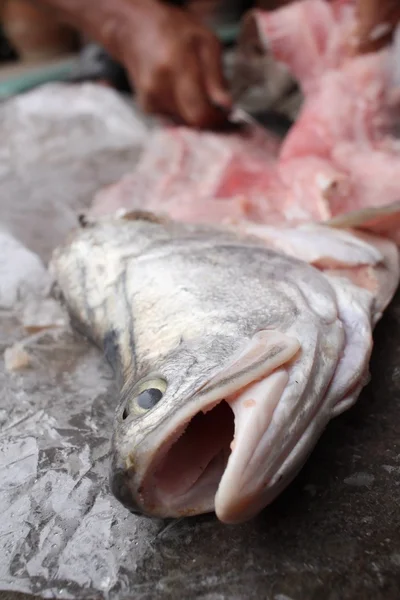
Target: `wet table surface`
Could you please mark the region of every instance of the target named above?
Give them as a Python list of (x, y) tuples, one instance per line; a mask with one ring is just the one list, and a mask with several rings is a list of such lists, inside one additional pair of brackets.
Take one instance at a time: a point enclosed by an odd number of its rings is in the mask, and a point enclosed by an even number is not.
[[(27, 374), (7, 373), (1, 361), (0, 446), (1, 469), (0, 498), (2, 517), (0, 524), (0, 590), (1, 600), (23, 600), (19, 592), (62, 598), (168, 599), (172, 598), (298, 600), (398, 600), (400, 587), (400, 297), (398, 293), (376, 330), (370, 382), (353, 409), (331, 422), (299, 476), (280, 498), (254, 520), (241, 526), (222, 526), (212, 515), (176, 521), (152, 521), (130, 515), (110, 496), (107, 485), (107, 461), (115, 390), (110, 371), (98, 352), (73, 332), (56, 339), (45, 337), (31, 349), (37, 363)], [(101, 148), (89, 157), (50, 164), (18, 178), (3, 174), (2, 190), (13, 195), (12, 211), (2, 200), (0, 219), (30, 248), (47, 260), (52, 244), (70, 225), (66, 216), (86, 205), (97, 187), (114, 180), (132, 165), (138, 150), (121, 142), (120, 148)], [(15, 317), (7, 312), (0, 320), (1, 351), (23, 335)], [(45, 182), (41, 195), (52, 211), (41, 211), (37, 184)], [(38, 204), (26, 219), (21, 216), (29, 198)], [(53, 173), (52, 188), (48, 174)]]

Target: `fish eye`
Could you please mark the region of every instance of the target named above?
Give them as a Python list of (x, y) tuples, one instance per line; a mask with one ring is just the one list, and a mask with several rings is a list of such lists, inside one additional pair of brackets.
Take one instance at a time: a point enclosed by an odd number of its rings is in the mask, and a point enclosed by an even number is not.
[(126, 419), (131, 413), (139, 414), (143, 414), (152, 409), (163, 397), (167, 388), (167, 384), (165, 380), (160, 378), (145, 380), (137, 386), (136, 386), (133, 394), (127, 401), (123, 414), (123, 419)]

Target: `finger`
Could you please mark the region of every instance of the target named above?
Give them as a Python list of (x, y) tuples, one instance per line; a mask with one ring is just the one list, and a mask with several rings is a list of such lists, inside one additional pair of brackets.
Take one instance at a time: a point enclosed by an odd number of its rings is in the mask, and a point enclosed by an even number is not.
[(213, 104), (208, 95), (204, 82), (204, 69), (194, 52), (183, 61), (180, 69), (176, 76), (175, 85), (175, 96), (178, 115), (189, 125), (201, 128), (209, 128), (218, 127), (226, 121), (226, 114), (215, 106)]
[(199, 53), (206, 92), (211, 101), (216, 105), (228, 111), (232, 108), (232, 101), (223, 71), (222, 54), (222, 48), (217, 38), (212, 35), (201, 38), (199, 45)]

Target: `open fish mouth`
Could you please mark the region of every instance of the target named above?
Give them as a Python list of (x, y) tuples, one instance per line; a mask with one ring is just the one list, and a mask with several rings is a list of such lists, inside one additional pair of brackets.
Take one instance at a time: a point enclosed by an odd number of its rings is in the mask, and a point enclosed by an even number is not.
[(230, 458), (235, 432), (235, 417), (232, 409), (227, 401), (223, 400), (212, 407), (198, 412), (186, 423), (176, 430), (171, 437), (158, 452), (141, 489), (146, 506), (154, 506), (155, 510), (177, 515), (190, 515), (213, 511), (216, 493)]
[[(272, 332), (260, 332), (241, 356), (209, 382), (199, 399), (200, 407), (188, 414), (180, 414), (164, 433), (157, 432), (152, 444), (156, 451), (135, 455), (134, 468), (125, 470), (123, 481), (125, 500), (121, 498), (121, 485), (118, 490), (118, 479), (114, 479), (113, 492), (126, 506), (134, 500), (135, 508), (149, 516), (168, 517), (186, 516), (215, 511), (220, 520), (227, 523), (237, 523), (248, 519), (260, 509), (259, 502), (260, 492), (265, 502), (265, 489), (268, 485), (268, 481), (259, 476), (263, 473), (262, 462), (267, 446), (263, 448), (265, 440), (270, 438), (270, 425), (276, 408), (289, 381), (289, 372), (283, 367), (298, 353), (299, 343), (295, 338)], [(241, 376), (235, 379), (234, 374), (239, 362), (243, 368)], [(262, 345), (261, 340), (264, 344), (262, 361), (258, 360)], [(253, 362), (250, 368), (246, 369), (246, 362), (250, 357)]]
[(280, 369), (267, 377), (247, 386), (238, 392), (198, 412), (173, 435), (159, 452), (142, 486), (142, 494), (146, 503), (174, 515), (191, 515), (215, 511), (220, 521), (233, 523), (248, 519), (261, 487), (265, 487), (268, 482), (258, 481), (261, 466), (255, 456), (264, 436), (268, 435), (268, 427), (289, 377), (285, 370)]

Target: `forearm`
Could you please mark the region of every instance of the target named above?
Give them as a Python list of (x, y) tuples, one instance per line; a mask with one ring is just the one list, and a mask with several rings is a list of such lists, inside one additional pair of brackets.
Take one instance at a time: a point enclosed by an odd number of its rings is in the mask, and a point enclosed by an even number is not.
[[(100, 44), (115, 57), (120, 59), (122, 55), (122, 47), (124, 36), (135, 34), (135, 23), (139, 32), (151, 12), (159, 6), (158, 0), (31, 0), (33, 3), (53, 10), (60, 20), (72, 25)], [(130, 32), (126, 31), (128, 22)]]

